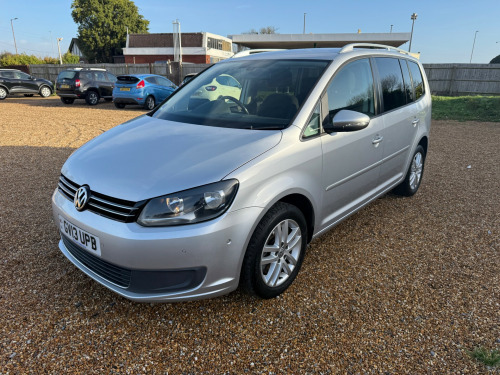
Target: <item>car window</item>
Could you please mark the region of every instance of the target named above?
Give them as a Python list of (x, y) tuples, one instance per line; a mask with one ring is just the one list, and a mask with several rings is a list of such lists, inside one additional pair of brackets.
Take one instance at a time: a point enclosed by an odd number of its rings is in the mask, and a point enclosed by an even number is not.
[(23, 72), (16, 72), (17, 74), (17, 78), (20, 79), (24, 80), (28, 80), (30, 79), (30, 75), (27, 74)]
[(156, 77), (158, 84), (159, 84), (163, 86), (170, 87), (175, 87), (175, 84), (166, 78), (162, 77)]
[(418, 100), (425, 92), (425, 90), (422, 75), (419, 67), (418, 64), (412, 61), (409, 61), (409, 66), (411, 73), (413, 84), (415, 95), (415, 100)]
[(309, 138), (319, 134), (320, 132), (320, 103), (318, 103), (314, 110), (314, 111), (310, 119), (308, 124), (305, 129), (303, 134), (303, 138)]
[(363, 113), (369, 116), (373, 116), (375, 112), (374, 102), (373, 77), (370, 63), (368, 59), (361, 59), (350, 63), (342, 68), (338, 71), (329, 85), (327, 91), (328, 113), (331, 120), (339, 110), (345, 109)]
[(94, 76), (92, 72), (81, 72), (80, 75), (80, 79), (86, 80), (89, 81), (94, 80)]
[(407, 103), (413, 102), (413, 91), (411, 79), (407, 63), (407, 61), (401, 58), (400, 63), (403, 74), (405, 95)]
[(227, 75), (222, 75), (218, 77), (216, 77), (216, 81), (222, 85), (239, 88), (241, 88), (241, 86), (237, 80), (232, 77)]
[(383, 107), (384, 112), (386, 112), (400, 107), (406, 105), (406, 99), (402, 74), (398, 59), (394, 58), (374, 58), (377, 67), (382, 91)]
[(257, 60), (249, 61), (235, 60), (214, 65), (198, 75), (196, 79), (165, 103), (155, 112), (154, 117), (162, 119), (202, 125), (238, 128), (243, 129), (282, 129), (288, 126), (307, 97), (311, 89), (322, 75), (329, 62), (320, 60)]
[(151, 76), (150, 77), (146, 77), (145, 80), (147, 82), (151, 84), (158, 84), (156, 78), (157, 77)]
[(73, 79), (75, 76), (76, 72), (74, 71), (62, 71), (58, 76), (58, 80), (69, 79)]
[(108, 72), (106, 72), (107, 77), (109, 81), (114, 83), (115, 82), (117, 81), (117, 77), (114, 75)]
[(105, 72), (97, 71), (96, 73), (95, 71), (95, 76), (97, 81), (107, 81)]
[(5, 78), (10, 78), (10, 79), (14, 78), (13, 72), (9, 71), (4, 71), (0, 73), (2, 74), (1, 75)]

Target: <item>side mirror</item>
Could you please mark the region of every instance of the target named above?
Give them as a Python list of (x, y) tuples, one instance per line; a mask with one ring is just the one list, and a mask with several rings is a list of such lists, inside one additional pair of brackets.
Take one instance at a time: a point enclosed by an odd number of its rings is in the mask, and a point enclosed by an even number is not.
[(370, 117), (362, 113), (354, 111), (348, 110), (341, 110), (331, 119), (328, 117), (326, 122), (322, 125), (326, 133), (330, 134), (336, 132), (344, 132), (357, 131), (365, 128), (369, 125)]

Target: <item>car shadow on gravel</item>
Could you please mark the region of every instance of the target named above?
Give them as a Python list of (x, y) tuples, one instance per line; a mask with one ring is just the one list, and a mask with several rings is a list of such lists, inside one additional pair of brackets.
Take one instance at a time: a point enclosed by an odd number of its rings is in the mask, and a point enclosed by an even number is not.
[(140, 106), (128, 106), (123, 109), (116, 108), (112, 102), (101, 99), (97, 105), (93, 106), (87, 105), (84, 99), (78, 99), (72, 104), (64, 104), (58, 96), (52, 96), (48, 98), (44, 98), (35, 96), (31, 97), (15, 96), (9, 96), (4, 100), (12, 103), (37, 107), (41, 107), (80, 108), (97, 109), (119, 111), (126, 111), (128, 110), (136, 112), (138, 115), (149, 112)]

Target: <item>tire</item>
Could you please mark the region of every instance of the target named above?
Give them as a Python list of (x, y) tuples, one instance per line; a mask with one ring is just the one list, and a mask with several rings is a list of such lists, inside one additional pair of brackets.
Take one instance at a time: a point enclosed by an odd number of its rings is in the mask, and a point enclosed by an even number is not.
[(119, 103), (115, 102), (114, 104), (116, 108), (122, 109), (125, 108), (125, 104), (121, 103)]
[(414, 195), (418, 190), (423, 176), (425, 160), (426, 155), (425, 151), (421, 145), (418, 145), (413, 155), (406, 175), (404, 180), (393, 191), (395, 194), (408, 197)]
[(39, 91), (40, 96), (45, 98), (50, 96), (52, 93), (52, 89), (51, 91), (50, 87), (44, 85), (44, 86), (41, 87)]
[(7, 97), (8, 93), (7, 89), (3, 88), (5, 87), (0, 87), (0, 100), (4, 100)]
[(35, 95), (33, 94), (24, 94), (25, 97), (32, 97)]
[[(307, 243), (307, 225), (303, 214), (297, 207), (290, 204), (279, 202), (271, 208), (261, 220), (253, 233), (244, 258), (240, 280), (240, 285), (247, 293), (267, 299), (275, 297), (282, 293), (291, 285), (299, 271), (305, 254)], [(279, 234), (285, 232), (287, 234), (278, 238)]]
[(73, 104), (75, 100), (74, 98), (60, 97), (61, 101), (65, 104)]
[(93, 106), (98, 104), (100, 97), (98, 92), (93, 90), (88, 90), (90, 91), (87, 91), (85, 98), (86, 103), (89, 105)]
[(155, 108), (156, 104), (156, 102), (154, 96), (150, 95), (146, 98), (144, 105), (144, 108), (148, 110), (151, 110)]

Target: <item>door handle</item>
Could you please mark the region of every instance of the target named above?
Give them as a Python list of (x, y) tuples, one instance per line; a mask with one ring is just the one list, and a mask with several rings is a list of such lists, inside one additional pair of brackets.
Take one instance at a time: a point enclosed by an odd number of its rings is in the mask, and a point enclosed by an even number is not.
[(376, 148), (381, 141), (382, 143), (383, 137), (381, 136), (377, 136), (372, 140), (372, 144), (375, 145)]
[(416, 119), (412, 121), (412, 125), (415, 127), (419, 124), (420, 120), (421, 119), (416, 118), (418, 119)]

